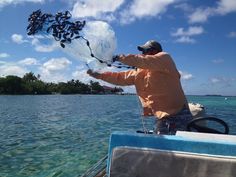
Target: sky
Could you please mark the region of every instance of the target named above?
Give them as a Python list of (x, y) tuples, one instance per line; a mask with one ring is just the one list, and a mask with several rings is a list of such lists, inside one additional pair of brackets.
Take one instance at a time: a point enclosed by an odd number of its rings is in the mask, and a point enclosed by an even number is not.
[[(40, 38), (28, 36), (26, 30), (29, 15), (34, 11), (40, 9), (44, 13), (54, 13), (69, 10), (73, 16), (73, 20), (83, 20), (90, 21), (99, 20), (107, 22), (114, 30), (117, 42), (115, 54), (138, 54), (137, 46), (143, 44), (148, 40), (152, 39), (161, 43), (163, 50), (171, 55), (181, 75), (181, 81), (185, 94), (190, 95), (202, 95), (211, 94), (232, 95), (236, 97), (236, 0), (207, 0), (203, 1), (195, 0), (0, 0), (0, 77), (4, 77), (8, 75), (15, 75), (21, 77), (28, 72), (33, 72), (35, 75), (39, 74), (44, 82), (65, 82), (72, 79), (77, 79), (85, 83), (93, 79), (86, 74), (87, 67), (82, 62), (63, 53), (55, 42), (40, 42)], [(134, 87), (125, 87), (124, 90), (128, 92), (134, 92)], [(106, 83), (101, 82), (102, 85)]]

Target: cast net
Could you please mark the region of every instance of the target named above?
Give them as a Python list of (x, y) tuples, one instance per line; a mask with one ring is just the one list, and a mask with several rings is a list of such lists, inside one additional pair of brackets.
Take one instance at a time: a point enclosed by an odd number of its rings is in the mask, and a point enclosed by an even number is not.
[(69, 11), (61, 12), (56, 13), (55, 15), (46, 13), (42, 13), (40, 9), (32, 13), (28, 19), (29, 24), (27, 28), (27, 34), (30, 35), (42, 34), (49, 39), (53, 39), (59, 42), (62, 50), (64, 52), (76, 59), (85, 62), (87, 66), (91, 65), (95, 68), (101, 68), (105, 66), (113, 66), (119, 68), (125, 67), (126, 68), (133, 68), (119, 62), (115, 61), (117, 56), (113, 56), (116, 48), (116, 38), (115, 33), (111, 26), (108, 23), (100, 21), (91, 21), (87, 22), (83, 20), (73, 21), (71, 19), (72, 17)]

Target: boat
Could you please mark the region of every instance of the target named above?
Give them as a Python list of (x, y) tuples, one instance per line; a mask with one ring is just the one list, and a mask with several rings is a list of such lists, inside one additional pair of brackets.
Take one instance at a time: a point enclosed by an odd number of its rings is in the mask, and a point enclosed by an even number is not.
[[(142, 131), (132, 132), (128, 132), (116, 131), (111, 134), (109, 142), (108, 154), (85, 173), (82, 177), (131, 177), (236, 177), (236, 135), (229, 135), (229, 129), (227, 124), (222, 120), (217, 117), (199, 117), (190, 122), (187, 127), (187, 131), (177, 131), (175, 135), (158, 135), (150, 133), (139, 133)], [(222, 126), (224, 130), (208, 127), (208, 121), (212, 121)]]

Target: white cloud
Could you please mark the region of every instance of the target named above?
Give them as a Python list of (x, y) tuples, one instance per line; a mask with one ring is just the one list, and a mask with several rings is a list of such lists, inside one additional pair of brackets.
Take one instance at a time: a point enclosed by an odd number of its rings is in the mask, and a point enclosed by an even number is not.
[(219, 64), (224, 62), (224, 60), (222, 59), (215, 59), (211, 61), (215, 64)]
[(136, 17), (141, 18), (145, 16), (155, 16), (163, 12), (165, 12), (168, 6), (169, 5), (175, 2), (174, 0), (151, 0), (151, 3), (149, 0), (149, 2), (141, 0), (135, 0), (131, 6), (129, 10), (130, 10), (130, 14), (135, 16)]
[(55, 40), (53, 38), (52, 41), (50, 44), (42, 44), (39, 39), (41, 39), (43, 41), (44, 39), (47, 40), (52, 40), (50, 39), (46, 39), (44, 37), (40, 36), (34, 36), (32, 39), (31, 43), (34, 47), (35, 50), (39, 52), (51, 52), (59, 48), (60, 47), (58, 42), (57, 41), (53, 41)]
[(63, 82), (67, 81), (72, 77), (68, 76), (67, 71), (69, 67), (70, 64), (71, 66), (71, 61), (64, 57), (60, 58), (53, 58), (44, 63), (39, 69), (41, 73), (40, 72), (41, 78), (41, 79), (47, 82)]
[(21, 77), (26, 73), (29, 71), (23, 67), (21, 67), (17, 65), (12, 63), (13, 64), (9, 63), (4, 63), (6, 64), (0, 65), (0, 76), (15, 75)]
[(27, 68), (27, 66), (38, 64), (37, 60), (34, 58), (26, 58), (17, 62), (1, 62), (0, 60), (0, 77), (2, 76), (13, 75), (21, 77), (26, 73), (30, 71)]
[(229, 33), (228, 36), (228, 37), (232, 38), (236, 38), (236, 31), (233, 31)]
[(87, 74), (87, 68), (86, 68), (82, 66), (79, 67), (78, 67), (75, 69), (77, 70), (72, 73), (73, 78), (77, 79), (84, 83), (88, 83), (91, 81), (89, 80), (97, 81), (99, 81), (93, 78), (88, 76), (90, 75)]
[(149, 0), (148, 2), (143, 0), (134, 0), (131, 5), (127, 8), (120, 12), (121, 18), (121, 23), (126, 24), (131, 22), (137, 19), (140, 19), (146, 17), (152, 17), (157, 16), (166, 11), (168, 6), (176, 2), (176, 0)]
[(196, 9), (193, 13), (189, 15), (189, 22), (191, 23), (202, 22), (206, 22), (209, 16), (213, 16), (211, 15), (215, 13), (213, 13), (214, 11), (214, 9), (210, 8), (203, 9), (199, 8), (197, 9)]
[(10, 56), (9, 54), (5, 53), (0, 53), (0, 58), (6, 58)]
[(179, 71), (179, 72), (181, 75), (181, 79), (184, 80), (189, 80), (193, 79), (193, 75), (187, 72)]
[(33, 58), (26, 58), (22, 60), (21, 60), (18, 62), (19, 64), (28, 66), (33, 65), (38, 65), (38, 63), (37, 59)]
[(178, 28), (176, 32), (171, 34), (173, 35), (171, 36), (190, 36), (202, 34), (204, 31), (204, 29), (200, 26), (191, 26), (187, 29), (189, 30), (184, 31), (184, 29), (182, 28)]
[(212, 78), (210, 79), (211, 83), (216, 84), (214, 83), (219, 83), (221, 80), (218, 78)]
[(40, 74), (41, 78), (40, 76), (41, 80), (45, 81), (43, 82), (48, 82), (52, 83), (51, 82), (55, 83), (62, 82), (68, 82), (66, 81), (71, 80), (70, 76), (68, 76), (66, 72), (60, 72), (62, 73), (58, 72), (53, 74), (51, 73), (45, 73), (43, 72)]
[(236, 12), (236, 1), (234, 0), (220, 0), (217, 4), (216, 13), (223, 15), (233, 12)]
[(195, 39), (191, 38), (188, 36), (183, 36), (179, 37), (179, 38), (175, 40), (175, 42), (182, 43), (194, 43), (197, 41)]
[(17, 4), (29, 2), (36, 3), (42, 3), (46, 0), (0, 0), (0, 8), (4, 7), (8, 5), (15, 4), (13, 5)]
[(13, 34), (11, 37), (12, 41), (18, 44), (22, 44), (23, 43), (28, 42), (28, 41), (24, 39), (22, 35), (18, 34)]
[(136, 89), (135, 86), (122, 86), (124, 87), (120, 87), (124, 90), (124, 93), (136, 93)]
[[(82, 0), (78, 0), (74, 5), (72, 11), (72, 16), (77, 18), (81, 18), (90, 17), (101, 20), (112, 21), (118, 18), (120, 18), (120, 22), (123, 24), (127, 24), (139, 19), (146, 17), (153, 17), (157, 16), (166, 11), (168, 6), (174, 3), (179, 0), (149, 0), (148, 2), (143, 0), (139, 0), (127, 1), (125, 4), (125, 0), (106, 0), (101, 1), (95, 0), (88, 0), (86, 1)], [(119, 7), (124, 6), (121, 8)]]
[(61, 57), (63, 58), (53, 58), (46, 62), (42, 65), (34, 58), (26, 58), (17, 62), (1, 62), (0, 60), (0, 77), (10, 75), (15, 75), (21, 77), (22, 77), (27, 73), (30, 71), (27, 67), (34, 65), (38, 65), (38, 69), (37, 69), (33, 72), (36, 72), (41, 75), (41, 79), (44, 81), (49, 82), (65, 82), (71, 79), (71, 75), (70, 70), (68, 73), (68, 68), (71, 63), (68, 59)]
[(229, 13), (236, 12), (236, 1), (234, 0), (219, 0), (217, 3), (216, 7), (212, 7), (198, 8), (191, 14), (189, 16), (189, 22), (192, 23), (202, 23), (207, 21), (209, 17), (215, 16), (218, 15), (225, 15)]
[(200, 26), (191, 26), (186, 30), (183, 29), (185, 28), (178, 28), (176, 31), (176, 32), (171, 33), (171, 36), (178, 37), (178, 39), (176, 39), (176, 42), (183, 43), (194, 43), (196, 42), (195, 39), (192, 38), (192, 36), (194, 36), (202, 34), (204, 31), (204, 29)]
[(71, 63), (72, 62), (67, 59), (68, 58), (63, 57), (61, 58), (53, 58), (43, 64), (42, 68), (47, 72), (55, 72), (63, 70), (67, 68)]
[(3, 65), (7, 63), (6, 61), (0, 61), (0, 65)]
[(223, 87), (231, 87), (236, 80), (236, 78), (230, 77), (222, 77), (218, 76), (220, 77), (213, 77), (209, 79), (211, 84), (216, 85)]
[(178, 4), (174, 6), (175, 8), (180, 9), (184, 11), (189, 13), (193, 11), (193, 10), (192, 6), (186, 3), (180, 3), (182, 4)]
[(72, 11), (72, 16), (75, 17), (93, 17), (97, 19), (101, 19), (102, 18), (110, 20), (114, 20), (114, 16), (110, 13), (114, 12), (123, 4), (124, 0), (105, 0), (101, 1), (95, 0), (89, 0), (85, 1), (79, 0), (74, 4)]

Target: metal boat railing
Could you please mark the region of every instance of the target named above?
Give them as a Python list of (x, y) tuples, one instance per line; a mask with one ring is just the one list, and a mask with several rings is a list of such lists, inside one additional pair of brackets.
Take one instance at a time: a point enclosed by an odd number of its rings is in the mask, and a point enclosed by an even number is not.
[(108, 156), (107, 154), (106, 156), (101, 159), (95, 164), (90, 168), (82, 175), (79, 177), (106, 177), (106, 163)]

